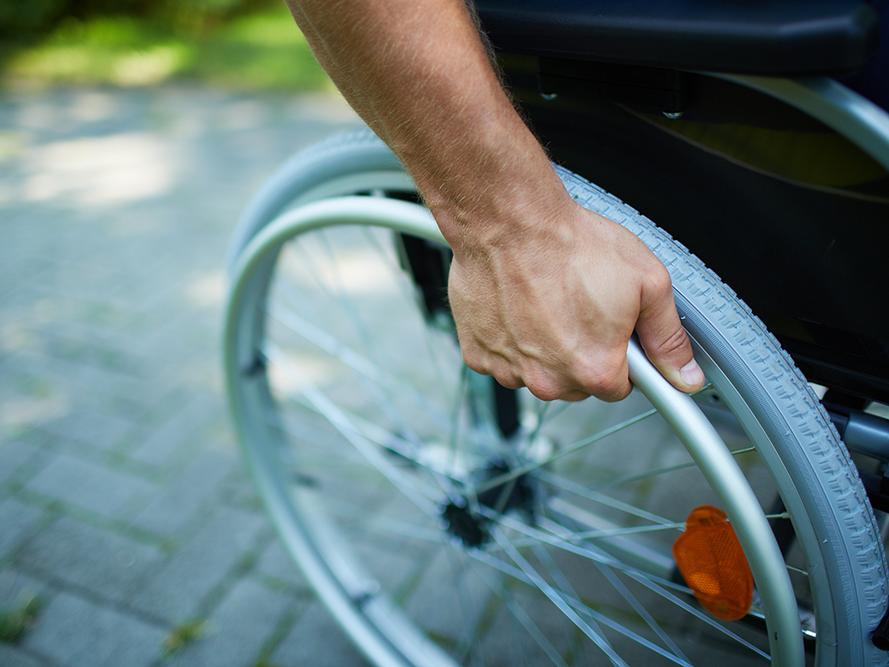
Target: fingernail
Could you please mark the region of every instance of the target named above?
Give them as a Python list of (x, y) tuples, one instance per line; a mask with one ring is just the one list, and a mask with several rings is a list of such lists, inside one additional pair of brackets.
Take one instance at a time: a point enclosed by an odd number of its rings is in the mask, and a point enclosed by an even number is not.
[(705, 378), (703, 372), (697, 362), (693, 358), (689, 363), (682, 367), (679, 372), (682, 380), (687, 386), (697, 386), (703, 383)]

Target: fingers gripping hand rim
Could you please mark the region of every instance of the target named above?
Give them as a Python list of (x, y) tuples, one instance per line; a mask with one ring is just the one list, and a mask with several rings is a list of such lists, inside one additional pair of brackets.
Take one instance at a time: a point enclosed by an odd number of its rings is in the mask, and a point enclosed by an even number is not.
[(648, 281), (643, 284), (642, 302), (636, 328), (640, 343), (647, 356), (664, 377), (676, 388), (686, 392), (697, 391), (704, 383), (704, 374), (694, 359), (691, 343), (676, 309), (670, 277), (666, 269), (658, 261), (658, 270), (652, 272)]
[[(624, 248), (623, 252), (606, 252), (602, 263), (612, 275), (588, 290), (604, 290), (607, 296), (595, 317), (583, 318), (584, 306), (567, 311), (560, 324), (565, 334), (539, 338), (540, 330), (528, 331), (529, 315), (559, 321), (544, 303), (524, 304), (523, 319), (512, 320), (498, 308), (498, 302), (484, 286), (495, 280), (467, 280), (461, 275), (455, 276), (453, 263), (449, 288), (465, 363), (476, 372), (493, 376), (502, 386), (513, 389), (525, 386), (539, 399), (577, 401), (593, 396), (606, 401), (620, 401), (632, 391), (625, 348), (634, 326), (642, 348), (660, 373), (677, 389), (687, 392), (697, 391), (704, 383), (703, 373), (694, 361), (692, 348), (676, 309), (670, 275), (657, 258), (642, 244), (622, 230), (616, 223), (599, 217), (598, 222), (621, 231), (612, 243)], [(570, 287), (564, 282), (549, 285), (549, 292), (572, 292)], [(507, 294), (511, 299), (521, 301), (529, 297), (519, 290)], [(566, 271), (564, 281), (582, 280), (586, 277)], [(514, 340), (524, 333), (531, 334), (521, 346)], [(582, 331), (576, 336), (569, 331), (572, 327)], [(623, 275), (632, 286), (625, 289)]]

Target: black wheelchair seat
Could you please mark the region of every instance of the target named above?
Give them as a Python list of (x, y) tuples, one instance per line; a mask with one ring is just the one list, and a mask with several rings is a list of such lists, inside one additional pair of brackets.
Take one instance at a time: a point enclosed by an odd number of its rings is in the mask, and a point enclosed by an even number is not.
[(781, 2), (766, 0), (715, 2), (711, 0), (476, 0), (476, 6), (483, 26), (495, 48), (512, 52), (679, 69), (770, 75), (834, 74), (852, 71), (864, 65), (877, 46), (879, 22), (877, 12), (867, 3), (845, 0), (793, 0)]

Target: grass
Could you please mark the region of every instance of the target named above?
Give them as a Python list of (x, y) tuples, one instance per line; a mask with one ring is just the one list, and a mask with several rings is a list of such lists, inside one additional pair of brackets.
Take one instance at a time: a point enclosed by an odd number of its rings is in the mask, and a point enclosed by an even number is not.
[(207, 628), (206, 621), (198, 619), (183, 623), (173, 628), (165, 640), (163, 648), (165, 658), (169, 657), (183, 649), (187, 646), (199, 640), (205, 635)]
[(38, 86), (83, 84), (127, 87), (152, 85), (169, 81), (196, 81), (234, 89), (299, 91), (327, 89), (330, 85), (324, 72), (316, 62), (306, 41), (281, 3), (233, 19), (225, 24), (201, 30), (180, 28), (150, 20), (123, 16), (64, 21), (54, 30), (34, 43), (5, 45), (0, 57), (0, 83), (9, 86)]
[(18, 607), (8, 610), (0, 611), (0, 642), (17, 643), (34, 623), (42, 605), (41, 600), (34, 596), (28, 596)]

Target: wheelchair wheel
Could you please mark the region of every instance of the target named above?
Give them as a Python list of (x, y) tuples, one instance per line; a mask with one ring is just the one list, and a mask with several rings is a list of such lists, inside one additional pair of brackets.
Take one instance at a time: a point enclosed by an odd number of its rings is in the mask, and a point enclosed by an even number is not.
[[(517, 427), (503, 432), (502, 405), (490, 380), (470, 372), (462, 363), (443, 292), (449, 255), (398, 161), (370, 131), (360, 131), (331, 139), (289, 161), (250, 206), (234, 240), (223, 347), (227, 387), (239, 439), (259, 491), (283, 542), (332, 613), (366, 656), (378, 665), (653, 664), (745, 664), (802, 661), (823, 665), (887, 664), (886, 654), (873, 647), (869, 635), (886, 610), (886, 565), (874, 518), (847, 453), (805, 381), (768, 331), (731, 290), (682, 246), (636, 211), (572, 173), (559, 172), (573, 198), (638, 234), (671, 271), (678, 307), (709, 383), (695, 398), (729, 447), (759, 503), (779, 545), (798, 609), (799, 636), (769, 637), (773, 625), (758, 589), (736, 620), (720, 620), (676, 567), (672, 551), (692, 509), (720, 505), (719, 497), (674, 434), (676, 415), (662, 414), (637, 392), (621, 404), (540, 402), (524, 390), (513, 393)], [(362, 205), (392, 199), (392, 217), (361, 215)]]

